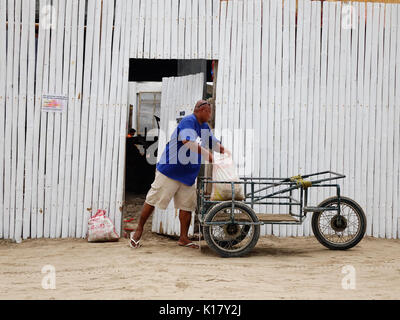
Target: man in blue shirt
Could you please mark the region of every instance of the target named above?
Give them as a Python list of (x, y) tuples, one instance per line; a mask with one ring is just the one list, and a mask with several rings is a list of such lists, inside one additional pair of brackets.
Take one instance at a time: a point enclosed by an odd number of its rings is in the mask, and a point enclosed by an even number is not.
[(196, 244), (192, 243), (188, 238), (188, 232), (191, 219), (191, 214), (196, 208), (196, 186), (195, 181), (198, 176), (203, 157), (211, 163), (213, 159), (212, 151), (216, 151), (222, 153), (228, 152), (214, 136), (211, 131), (207, 123), (211, 117), (211, 108), (210, 104), (203, 100), (199, 100), (196, 104), (193, 114), (187, 116), (182, 119), (173, 133), (169, 142), (168, 142), (160, 159), (156, 166), (156, 176), (146, 197), (141, 214), (137, 229), (130, 237), (130, 246), (137, 249), (140, 245), (140, 241), (145, 223), (156, 207), (162, 210), (166, 209), (171, 199), (174, 198), (175, 209), (179, 209), (179, 216), (181, 227), (180, 237), (178, 241), (178, 245), (194, 248), (199, 248)]

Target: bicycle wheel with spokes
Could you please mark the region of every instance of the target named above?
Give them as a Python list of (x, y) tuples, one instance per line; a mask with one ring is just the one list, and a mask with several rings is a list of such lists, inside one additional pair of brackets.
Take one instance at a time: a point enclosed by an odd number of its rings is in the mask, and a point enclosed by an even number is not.
[[(252, 209), (243, 203), (235, 202), (234, 209), (235, 223), (209, 225), (203, 226), (203, 231), (204, 237), (208, 245), (222, 257), (237, 257), (247, 254), (257, 243), (260, 233), (260, 226), (252, 223), (258, 222), (258, 218)], [(213, 222), (217, 223), (222, 222), (228, 222), (231, 220), (232, 204), (231, 200), (214, 205), (208, 212), (205, 218), (205, 222)]]
[(366, 230), (366, 217), (361, 207), (352, 199), (344, 197), (340, 197), (340, 216), (337, 211), (338, 203), (338, 197), (331, 197), (319, 204), (319, 207), (326, 207), (333, 208), (330, 210), (322, 211), (314, 213), (312, 219), (312, 229), (316, 238), (321, 244), (330, 249), (339, 250), (345, 250), (353, 247), (360, 242), (364, 235)]

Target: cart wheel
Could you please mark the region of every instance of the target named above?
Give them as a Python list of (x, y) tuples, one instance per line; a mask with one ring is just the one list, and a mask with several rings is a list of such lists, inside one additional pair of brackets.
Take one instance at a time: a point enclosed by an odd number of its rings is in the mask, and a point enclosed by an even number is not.
[[(260, 225), (244, 225), (239, 223), (244, 222), (258, 222), (256, 215), (252, 209), (243, 203), (235, 202), (235, 210), (234, 208), (235, 219), (241, 219), (236, 223), (221, 225), (209, 225), (203, 227), (203, 231), (204, 237), (208, 245), (222, 257), (236, 257), (244, 255), (251, 251), (257, 243), (260, 233)], [(208, 212), (205, 218), (205, 222), (229, 222), (232, 208), (232, 201), (227, 201), (214, 205)]]
[[(312, 229), (316, 238), (321, 244), (330, 249), (337, 250), (345, 250), (353, 247), (360, 242), (364, 235), (366, 230), (366, 217), (361, 207), (352, 199), (344, 197), (340, 197), (341, 214), (339, 216), (335, 210), (323, 211), (314, 213), (312, 219)], [(318, 207), (332, 207), (337, 208), (337, 203), (338, 199), (336, 196), (327, 199), (320, 203)]]

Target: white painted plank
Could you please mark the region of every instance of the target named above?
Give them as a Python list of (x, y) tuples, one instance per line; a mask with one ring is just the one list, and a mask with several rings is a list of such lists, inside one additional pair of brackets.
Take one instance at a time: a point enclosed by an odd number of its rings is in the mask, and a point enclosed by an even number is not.
[[(47, 120), (47, 112), (41, 112), (41, 101), (40, 99), (39, 110), (40, 114), (41, 113), (40, 130), (40, 138), (39, 161), (38, 188), (38, 212), (37, 237), (40, 238), (44, 236), (48, 238), (48, 229), (45, 234), (45, 224), (48, 220), (44, 202), (45, 198), (45, 174), (46, 142)], [(49, 84), (50, 52), (50, 26), (45, 26), (45, 30), (46, 35), (45, 40), (45, 46), (44, 69), (44, 75), (42, 93), (44, 94), (48, 93)], [(47, 6), (50, 4), (48, 0), (43, 3)]]
[[(366, 30), (365, 53), (364, 83), (363, 93), (364, 92), (363, 132), (363, 140), (362, 151), (365, 155), (364, 160), (362, 163), (362, 175), (363, 179), (362, 184), (366, 186), (368, 181), (367, 172), (368, 139), (369, 126), (368, 125), (368, 114), (370, 107), (370, 82), (371, 60), (371, 52), (372, 30), (372, 4), (367, 2), (366, 7), (367, 11), (366, 22)], [(369, 207), (369, 201), (367, 197), (367, 188), (364, 189), (365, 199), (364, 210), (366, 211), (367, 219), (367, 227), (366, 234), (372, 236), (372, 212)]]
[(377, 187), (373, 185), (375, 181), (373, 172), (370, 171), (374, 164), (374, 151), (377, 146), (375, 143), (376, 128), (375, 128), (376, 117), (377, 85), (377, 69), (378, 67), (376, 62), (378, 58), (378, 46), (380, 22), (380, 10), (381, 12), (380, 4), (373, 4), (373, 16), (372, 21), (366, 21), (372, 23), (372, 36), (371, 59), (371, 67), (370, 88), (369, 93), (370, 99), (369, 110), (368, 133), (368, 143), (367, 164), (368, 172), (367, 183), (369, 187), (367, 189), (367, 209), (373, 217), (372, 224), (373, 222), (372, 230), (374, 238), (379, 236), (379, 214), (376, 215), (373, 213), (375, 200), (374, 197), (374, 192)]
[[(20, 61), (16, 60), (13, 66), (13, 113), (12, 123), (11, 152), (12, 156), (11, 169), (11, 189), (10, 222), (10, 238), (15, 239), (16, 210), (17, 209), (16, 196), (17, 170), (17, 161), (18, 157), (17, 153), (18, 125), (19, 96), (19, 90), (20, 86), (19, 79), (19, 62)], [(15, 27), (14, 32), (14, 56), (18, 58), (20, 54), (21, 50), (21, 35), (20, 28)], [(21, 22), (21, 1), (17, 0), (15, 3), (15, 25), (19, 26)]]
[(91, 214), (94, 214), (93, 209), (92, 197), (93, 187), (93, 179), (95, 144), (95, 135), (99, 134), (96, 130), (96, 126), (97, 112), (101, 112), (98, 103), (98, 94), (102, 94), (102, 92), (99, 88), (99, 78), (102, 74), (99, 74), (100, 64), (104, 64), (100, 60), (100, 34), (101, 22), (101, 7), (98, 1), (96, 5), (94, 21), (93, 47), (92, 60), (92, 68), (90, 93), (88, 92), (89, 97), (87, 128), (87, 136), (86, 161), (85, 176), (81, 178), (83, 179), (85, 184), (84, 189), (84, 196), (83, 200), (84, 204), (84, 210), (82, 228), (82, 237), (85, 237), (87, 232), (88, 220)]
[(220, 17), (222, 17), (223, 13), (221, 9), (222, 3), (218, 0), (213, 0), (213, 13), (212, 11), (213, 19), (213, 31), (212, 29), (213, 37), (212, 41), (213, 45), (212, 50), (212, 55), (213, 59), (217, 59), (219, 58), (220, 48), (219, 50), (220, 44), (220, 27), (221, 29), (220, 22)]
[[(13, 104), (14, 101), (13, 96), (13, 67), (14, 63), (17, 64), (17, 61), (14, 62), (14, 42), (15, 44), (14, 35), (14, 7), (15, 1), (8, 2), (8, 14), (7, 16), (9, 25), (7, 31), (7, 62), (6, 96), (5, 138), (4, 161), (4, 185), (6, 186), (11, 184), (11, 140)], [(10, 207), (11, 193), (10, 195), (11, 188), (4, 188), (4, 222), (3, 226), (4, 230), (3, 235), (4, 239), (9, 239), (11, 234), (10, 229)]]
[(7, 62), (6, 23), (6, 14), (7, 12), (6, 7), (7, 5), (6, 0), (1, 0), (0, 3), (0, 53), (4, 58), (0, 62), (0, 155), (0, 221), (0, 238), (3, 238), (4, 207), (4, 159), (4, 150), (5, 120), (6, 85), (7, 71), (7, 67), (6, 60)]
[(199, 49), (198, 41), (199, 31), (199, 0), (192, 0), (192, 15), (191, 24), (192, 22), (191, 31), (192, 32), (191, 39), (192, 42), (191, 47), (191, 58), (194, 59), (198, 59)]
[[(81, 123), (80, 140), (79, 163), (77, 210), (76, 238), (80, 238), (85, 236), (82, 234), (84, 217), (87, 213), (87, 208), (84, 207), (85, 188), (86, 161), (88, 142), (88, 131), (90, 96), (90, 87), (92, 64), (94, 31), (96, 10), (95, 1), (88, 1), (88, 24), (86, 30), (85, 59), (82, 100)], [(118, 19), (116, 19), (116, 24), (118, 24)], [(118, 8), (118, 1), (117, 6)]]
[(393, 178), (394, 174), (394, 139), (396, 127), (394, 122), (395, 118), (395, 99), (396, 95), (395, 90), (396, 86), (395, 81), (396, 48), (398, 15), (397, 14), (397, 7), (395, 4), (391, 4), (391, 12), (390, 35), (390, 52), (389, 75), (389, 98), (388, 129), (388, 144), (387, 175), (387, 198), (386, 233), (386, 238), (396, 238), (397, 231), (395, 227), (396, 225), (393, 219), (395, 215), (393, 205), (395, 201), (396, 194), (394, 194), (394, 182)]
[[(67, 105), (67, 109), (63, 113), (59, 115), (61, 123), (60, 141), (58, 149), (59, 151), (59, 160), (54, 164), (59, 166), (58, 173), (58, 186), (56, 179), (57, 191), (57, 195), (54, 200), (57, 201), (56, 206), (57, 218), (56, 235), (57, 239), (61, 237), (63, 223), (68, 223), (66, 219), (63, 218), (63, 209), (64, 205), (63, 201), (64, 195), (65, 173), (66, 161), (66, 156), (67, 122), (70, 111)], [(71, 50), (72, 6), (72, 0), (66, 2), (65, 15), (65, 30), (63, 51), (67, 51), (64, 54), (64, 59), (62, 69), (62, 76), (63, 74), (62, 85), (59, 89), (63, 96), (68, 96), (68, 90), (70, 77), (69, 76), (69, 69), (71, 61)], [(57, 152), (56, 146), (55, 148)]]
[(28, 47), (29, 23), (29, 16), (30, 4), (22, 6), (21, 27), (21, 44), (19, 60), (19, 78), (18, 109), (17, 148), (17, 160), (16, 183), (16, 193), (15, 216), (15, 231), (14, 238), (21, 241), (22, 236), (22, 232), (24, 204), (24, 192), (23, 188), (25, 172), (25, 130), (27, 98), (27, 85)]
[[(61, 208), (62, 216), (62, 225), (61, 234), (62, 238), (68, 238), (70, 226), (70, 204), (71, 188), (72, 166), (72, 159), (73, 141), (74, 135), (73, 131), (74, 127), (74, 117), (78, 115), (75, 114), (75, 81), (69, 81), (67, 85), (68, 95), (68, 106), (67, 129), (65, 152), (64, 192), (59, 194), (62, 198), (63, 204)], [(78, 27), (78, 13), (79, 0), (74, 0), (72, 4), (71, 39), (71, 52), (69, 70), (70, 79), (76, 79), (77, 67)]]
[(172, 20), (171, 16), (172, 4), (172, 0), (167, 0), (165, 1), (164, 2), (164, 10), (165, 14), (164, 21), (164, 31), (163, 29), (164, 35), (164, 41), (163, 45), (164, 47), (164, 51), (163, 58), (168, 60), (171, 56), (171, 36)]
[(212, 45), (213, 25), (212, 4), (212, 0), (206, 0), (206, 5), (205, 3), (206, 8), (205, 33), (205, 49), (206, 47), (205, 53), (205, 57), (208, 61), (212, 59)]
[[(137, 58), (138, 43), (139, 33), (140, 8), (140, 0), (132, 0), (133, 1), (132, 18), (132, 26), (131, 39), (130, 54), (130, 58)], [(102, 3), (104, 8), (108, 7), (108, 5), (109, 1), (106, 1)], [(107, 13), (107, 16), (110, 10), (105, 10), (103, 11)]]
[(152, 5), (151, 8), (151, 17), (150, 21), (151, 25), (150, 40), (150, 58), (152, 59), (156, 59), (157, 57), (157, 45), (158, 39), (157, 41), (158, 23), (158, 0), (151, 0)]
[(158, 12), (157, 15), (157, 37), (156, 54), (156, 58), (160, 60), (163, 56), (164, 35), (165, 19), (165, 10), (164, 5), (165, 1), (159, 0), (158, 0), (157, 7)]
[(186, 2), (185, 11), (185, 43), (184, 41), (185, 49), (185, 59), (190, 59), (192, 58), (191, 53), (192, 53), (191, 49), (192, 43), (192, 1), (188, 1)]
[(121, 102), (121, 115), (119, 139), (119, 148), (118, 171), (116, 203), (115, 214), (115, 227), (118, 234), (120, 235), (121, 231), (122, 215), (124, 203), (125, 173), (126, 149), (126, 139), (128, 123), (127, 122), (127, 117), (129, 112), (128, 95), (129, 60), (129, 56), (126, 54), (130, 46), (129, 31), (131, 27), (129, 18), (132, 8), (129, 0), (127, 4), (126, 28), (125, 43), (123, 61), (122, 91)]
[(146, 8), (146, 3), (149, 1), (145, 1), (141, 0), (140, 3), (139, 21), (138, 38), (138, 44), (137, 48), (138, 48), (137, 58), (143, 58), (144, 56), (144, 48), (145, 36), (144, 31), (145, 33), (146, 13), (147, 9)]
[[(365, 160), (362, 154), (363, 150), (365, 136), (362, 134), (365, 130), (366, 124), (364, 120), (365, 109), (364, 86), (364, 58), (359, 58), (358, 63), (357, 78), (358, 76), (357, 91), (357, 122), (356, 145), (356, 160), (355, 187), (356, 185), (355, 192), (358, 195), (361, 207), (365, 210), (366, 202), (365, 184), (361, 184), (366, 178), (363, 174), (363, 164)], [(360, 14), (365, 12), (365, 3), (359, 3), (359, 21), (358, 28), (359, 32), (358, 45), (358, 57), (364, 57), (365, 33), (365, 14)], [(368, 219), (367, 221), (367, 227), (369, 224)]]
[(185, 44), (186, 38), (185, 34), (186, 20), (186, 1), (179, 1), (179, 13), (178, 34), (178, 58), (182, 60), (185, 56)]
[(178, 43), (179, 31), (179, 1), (177, 0), (172, 0), (172, 5), (171, 20), (170, 25), (172, 29), (171, 36), (171, 54), (164, 58), (166, 58), (177, 59), (178, 57), (178, 52), (179, 48), (177, 47), (181, 44)]
[(199, 4), (198, 11), (198, 59), (206, 59), (206, 48), (207, 50), (206, 41), (206, 13), (207, 15), (206, 6), (206, 0), (200, 0), (198, 6)]
[[(82, 216), (78, 212), (78, 195), (79, 167), (80, 147), (79, 140), (80, 142), (81, 120), (81, 110), (83, 94), (82, 90), (83, 74), (82, 72), (77, 72), (74, 93), (74, 106), (71, 105), (74, 109), (73, 147), (72, 151), (71, 190), (70, 200), (69, 225), (68, 231), (69, 237), (77, 237), (77, 220)], [(83, 70), (84, 67), (83, 62), (83, 50), (85, 45), (84, 38), (85, 5), (84, 1), (80, 1), (79, 4), (78, 15), (79, 13), (78, 22), (78, 33), (77, 54), (77, 58), (76, 62), (77, 66), (77, 70)], [(113, 11), (114, 5), (112, 5), (109, 11)]]
[(145, 19), (144, 38), (144, 51), (143, 58), (147, 59), (151, 58), (150, 51), (152, 31), (152, 16), (153, 8), (152, 8), (154, 0), (147, 0), (146, 3)]

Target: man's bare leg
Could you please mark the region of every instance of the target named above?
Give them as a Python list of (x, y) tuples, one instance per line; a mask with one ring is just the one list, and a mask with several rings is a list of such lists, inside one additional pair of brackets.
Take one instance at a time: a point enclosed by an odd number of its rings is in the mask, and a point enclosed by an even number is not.
[[(178, 241), (178, 244), (183, 246), (188, 244), (192, 242), (188, 239), (188, 232), (191, 220), (191, 211), (187, 211), (179, 209), (180, 230), (180, 237)], [(198, 246), (193, 244), (193, 248), (198, 248)]]
[(146, 222), (154, 210), (154, 206), (151, 205), (145, 202), (142, 208), (141, 215), (139, 220), (138, 225), (134, 234), (133, 238), (136, 242), (137, 241), (141, 238), (143, 231), (144, 226)]

